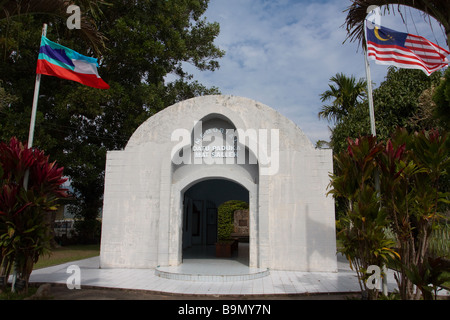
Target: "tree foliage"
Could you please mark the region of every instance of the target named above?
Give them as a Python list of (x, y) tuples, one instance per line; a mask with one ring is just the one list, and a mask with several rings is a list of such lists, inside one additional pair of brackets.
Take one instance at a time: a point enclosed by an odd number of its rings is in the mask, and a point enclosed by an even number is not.
[[(91, 220), (96, 218), (102, 206), (104, 171), (107, 150), (123, 149), (135, 129), (150, 116), (179, 101), (201, 95), (218, 93), (217, 88), (207, 88), (194, 80), (192, 75), (185, 71), (184, 64), (188, 63), (203, 71), (214, 71), (219, 67), (218, 60), (225, 53), (213, 44), (219, 32), (219, 24), (209, 22), (203, 17), (208, 5), (208, 0), (178, 0), (160, 1), (156, 0), (130, 1), (110, 0), (107, 6), (101, 6), (101, 14), (88, 13), (104, 38), (105, 48), (99, 58), (99, 74), (112, 88), (108, 90), (99, 90), (54, 77), (42, 76), (34, 142), (37, 148), (44, 149), (65, 168), (65, 174), (69, 177), (77, 198), (74, 211), (81, 216)], [(64, 18), (44, 13), (20, 15), (0, 21), (0, 76), (5, 94), (15, 100), (0, 109), (0, 140), (7, 140), (14, 135), (25, 141), (28, 132), (41, 27), (43, 22), (49, 23), (47, 36), (52, 40), (89, 56), (93, 55), (95, 48), (76, 30), (68, 30)], [(168, 75), (174, 80), (168, 82)]]
[(41, 1), (27, 0), (16, 1), (14, 0), (0, 1), (0, 20), (6, 20), (13, 19), (18, 16), (25, 15), (36, 15), (45, 14), (54, 16), (64, 20), (72, 14), (67, 12), (67, 7), (73, 4), (80, 6), (80, 28), (78, 33), (88, 42), (94, 51), (98, 54), (105, 49), (105, 37), (98, 29), (94, 18), (98, 18), (102, 13), (102, 7), (108, 4), (107, 2), (100, 0), (89, 1), (85, 0), (78, 0), (74, 1), (64, 0), (39, 0)]
[(437, 119), (439, 126), (450, 132), (450, 70), (448, 67), (439, 85), (436, 89), (432, 97), (434, 104), (435, 102), (435, 107), (433, 113), (434, 118)]
[(355, 77), (353, 76), (348, 77), (342, 73), (339, 73), (329, 79), (333, 84), (329, 85), (329, 89), (320, 95), (322, 102), (332, 100), (330, 105), (324, 105), (318, 115), (321, 118), (331, 121), (339, 122), (343, 120), (362, 99), (364, 99), (367, 85), (363, 79), (356, 81)]
[[(429, 77), (419, 70), (401, 69), (390, 67), (384, 81), (373, 92), (374, 109), (377, 137), (383, 140), (388, 139), (396, 127), (404, 127), (411, 131), (425, 129), (429, 130), (437, 125), (437, 118), (427, 119), (416, 117), (420, 110), (420, 98), (424, 91), (430, 89), (440, 83), (441, 72), (437, 72)], [(346, 116), (332, 128), (330, 144), (336, 154), (346, 149), (348, 137), (355, 139), (362, 135), (370, 135), (370, 126), (369, 109), (367, 100), (365, 99), (351, 108)], [(411, 121), (414, 117), (419, 118), (417, 121)]]

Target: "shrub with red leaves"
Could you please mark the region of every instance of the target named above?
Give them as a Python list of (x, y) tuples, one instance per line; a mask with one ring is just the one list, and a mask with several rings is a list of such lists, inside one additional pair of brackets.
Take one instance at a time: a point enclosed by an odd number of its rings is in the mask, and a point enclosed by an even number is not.
[(63, 176), (63, 168), (57, 166), (56, 162), (49, 162), (49, 156), (45, 155), (43, 151), (28, 148), (14, 137), (8, 143), (0, 142), (0, 243), (1, 255), (0, 278), (4, 277), (3, 282), (4, 287), (13, 266), (18, 279), (25, 281), (25, 291), (27, 288), (28, 280), (34, 264), (38, 261), (39, 256), (49, 250), (52, 237), (50, 219), (50, 212), (57, 210), (58, 200), (66, 196), (66, 190), (60, 187), (66, 180)]

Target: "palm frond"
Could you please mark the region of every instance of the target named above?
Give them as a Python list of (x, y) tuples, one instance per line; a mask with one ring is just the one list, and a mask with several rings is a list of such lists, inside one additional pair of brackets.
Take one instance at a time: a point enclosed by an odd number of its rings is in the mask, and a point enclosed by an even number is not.
[(329, 121), (335, 120), (334, 121), (338, 122), (348, 115), (351, 109), (357, 105), (359, 99), (365, 97), (366, 83), (365, 79), (356, 80), (355, 76), (347, 76), (341, 72), (330, 78), (331, 84), (328, 85), (329, 89), (322, 93), (320, 96), (322, 103), (331, 99), (332, 105), (324, 105), (318, 115), (319, 119), (325, 119)]
[(446, 0), (353, 0), (353, 3), (344, 11), (348, 13), (344, 24), (347, 32), (347, 38), (351, 41), (357, 41), (363, 47), (365, 46), (364, 29), (364, 21), (367, 15), (367, 10), (371, 5), (379, 6), (385, 13), (389, 13), (397, 8), (397, 10), (400, 14), (400, 6), (408, 6), (422, 11), (424, 15), (433, 17), (435, 19), (443, 26), (447, 35), (447, 42), (450, 43), (450, 1)]

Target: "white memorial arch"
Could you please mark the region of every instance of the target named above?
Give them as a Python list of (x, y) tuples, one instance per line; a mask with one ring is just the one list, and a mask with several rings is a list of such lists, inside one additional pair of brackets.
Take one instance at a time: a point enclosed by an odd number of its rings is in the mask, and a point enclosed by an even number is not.
[[(100, 263), (101, 268), (155, 268), (159, 266), (176, 266), (183, 263), (183, 247), (212, 244), (216, 237), (214, 208), (227, 199), (241, 198), (249, 203), (249, 267), (281, 270), (337, 272), (334, 205), (332, 197), (326, 195), (332, 164), (332, 150), (316, 149), (305, 135), (294, 123), (267, 106), (249, 99), (232, 96), (206, 96), (186, 100), (165, 109), (150, 118), (136, 130), (124, 150), (107, 152)], [(201, 204), (194, 205), (195, 198), (203, 197)]]

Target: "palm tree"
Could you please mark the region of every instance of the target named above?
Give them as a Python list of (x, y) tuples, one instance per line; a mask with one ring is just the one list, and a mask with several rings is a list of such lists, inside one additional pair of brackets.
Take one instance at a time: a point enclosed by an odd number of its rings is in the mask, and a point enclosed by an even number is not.
[(340, 122), (358, 102), (358, 99), (365, 96), (367, 84), (365, 80), (361, 79), (357, 82), (354, 76), (347, 77), (343, 73), (339, 73), (329, 79), (336, 85), (329, 84), (329, 89), (320, 95), (322, 103), (323, 102), (330, 100), (333, 102), (329, 105), (324, 105), (318, 114), (319, 118), (327, 119), (329, 121), (333, 121)]
[(349, 37), (351, 41), (358, 40), (363, 47), (365, 42), (364, 35), (364, 21), (367, 15), (367, 11), (368, 7), (373, 5), (381, 7), (384, 6), (385, 13), (391, 11), (390, 5), (398, 5), (398, 11), (401, 4), (422, 11), (425, 16), (430, 16), (436, 19), (444, 28), (447, 36), (447, 43), (450, 47), (450, 0), (383, 0), (353, 0), (353, 3), (347, 8), (348, 13), (346, 19), (347, 40)]
[[(66, 20), (71, 14), (66, 12), (69, 5), (74, 4), (73, 0), (0, 0), (0, 20), (7, 19), (16, 16), (28, 14), (47, 14), (56, 16)], [(108, 4), (102, 0), (89, 1), (85, 0), (79, 0), (74, 3), (81, 7), (81, 18), (80, 20), (82, 36), (91, 44), (94, 51), (98, 54), (100, 54), (102, 49), (105, 49), (105, 36), (99, 32), (94, 19), (98, 18), (102, 13), (100, 6)]]

